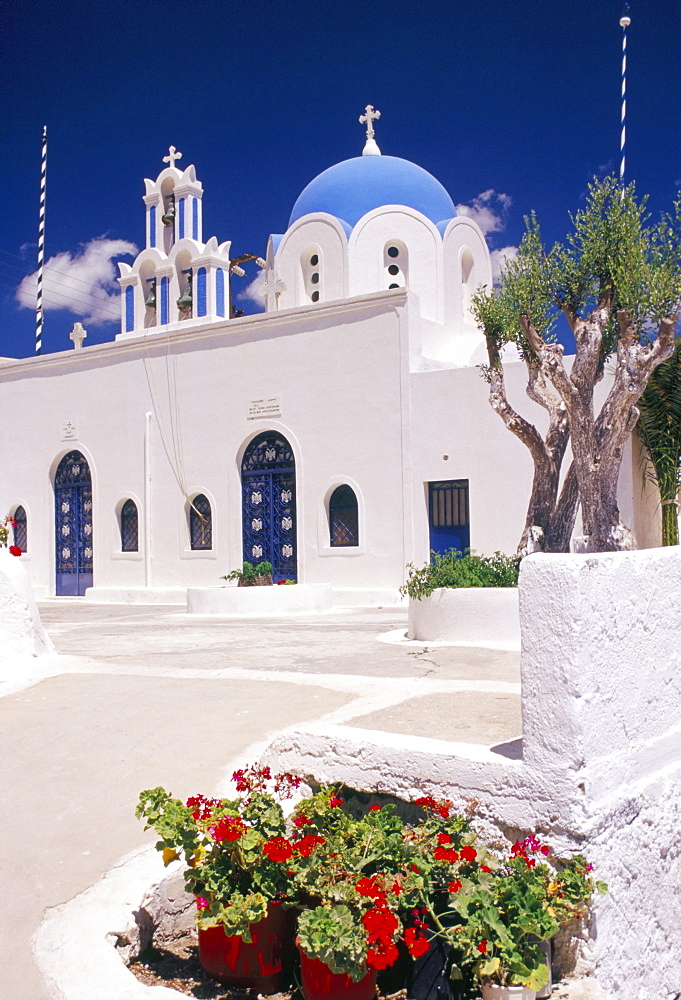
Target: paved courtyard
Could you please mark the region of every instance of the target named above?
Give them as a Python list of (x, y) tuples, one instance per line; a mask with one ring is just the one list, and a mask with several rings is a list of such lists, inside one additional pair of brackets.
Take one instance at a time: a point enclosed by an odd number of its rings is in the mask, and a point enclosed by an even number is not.
[(472, 648), (438, 647), (399, 641), (406, 629), (406, 608), (341, 609), (313, 615), (262, 619), (194, 618), (175, 606), (95, 605), (82, 600), (58, 599), (40, 604), (41, 618), (60, 655), (49, 663), (49, 675), (23, 688), (14, 675), (0, 682), (0, 750), (2, 757), (3, 822), (0, 828), (0, 876), (3, 904), (0, 916), (0, 1000), (48, 1000), (31, 952), (31, 939), (48, 910), (71, 899), (101, 878), (123, 855), (154, 839), (153, 831), (145, 834), (133, 813), (140, 789), (162, 784), (181, 797), (200, 791), (211, 795), (229, 775), (231, 765), (288, 727), (321, 719), (341, 725), (462, 742), (495, 744), (521, 734), (519, 653)]

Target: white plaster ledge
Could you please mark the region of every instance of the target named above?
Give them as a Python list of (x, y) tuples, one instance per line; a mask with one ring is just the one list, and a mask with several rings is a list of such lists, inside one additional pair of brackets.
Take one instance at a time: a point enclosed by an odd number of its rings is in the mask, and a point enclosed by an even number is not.
[(332, 589), (330, 584), (294, 584), (296, 585), (237, 587), (191, 588), (187, 589), (187, 613), (198, 615), (275, 615), (281, 613), (318, 611), (330, 608), (332, 601)]
[(520, 650), (519, 600), (517, 587), (501, 588), (472, 588), (437, 588), (432, 594), (419, 600), (409, 599), (408, 636), (410, 640), (431, 641), (444, 641), (459, 645), (473, 645), (499, 649)]

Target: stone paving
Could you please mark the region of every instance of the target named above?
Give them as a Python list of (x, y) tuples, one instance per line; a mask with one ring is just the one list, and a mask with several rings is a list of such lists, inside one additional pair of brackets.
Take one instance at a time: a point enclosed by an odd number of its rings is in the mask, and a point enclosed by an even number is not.
[(396, 641), (406, 631), (406, 608), (341, 609), (317, 614), (265, 619), (192, 618), (180, 607), (97, 605), (80, 600), (58, 599), (40, 604), (41, 618), (60, 655), (37, 683), (21, 688), (22, 679), (9, 678), (0, 705), (3, 819), (0, 829), (0, 881), (4, 903), (0, 917), (0, 1000), (47, 1000), (48, 995), (32, 957), (31, 940), (46, 912), (93, 885), (124, 855), (155, 838), (133, 818), (139, 790), (162, 783), (179, 797), (199, 791), (214, 794), (236, 760), (245, 760), (282, 729), (317, 720), (388, 732), (491, 745), (521, 734), (519, 656), (517, 652), (450, 647), (428, 648), (423, 644)]

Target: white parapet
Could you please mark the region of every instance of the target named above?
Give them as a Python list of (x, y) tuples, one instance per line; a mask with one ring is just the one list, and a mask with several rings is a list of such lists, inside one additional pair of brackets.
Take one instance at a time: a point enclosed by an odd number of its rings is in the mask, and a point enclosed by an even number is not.
[(204, 588), (188, 588), (187, 593), (187, 613), (199, 615), (276, 615), (280, 613), (319, 611), (329, 608), (332, 602), (332, 585), (322, 584), (295, 584), (287, 585)]
[(418, 600), (410, 599), (409, 603), (408, 638), (428, 642), (449, 642), (454, 644), (509, 649), (520, 649), (520, 633), (518, 587), (438, 588), (429, 595)]
[(7, 548), (0, 548), (0, 666), (15, 665), (22, 661), (54, 653), (54, 648), (42, 625), (36, 605), (29, 577), (21, 561), (21, 556), (13, 556)]

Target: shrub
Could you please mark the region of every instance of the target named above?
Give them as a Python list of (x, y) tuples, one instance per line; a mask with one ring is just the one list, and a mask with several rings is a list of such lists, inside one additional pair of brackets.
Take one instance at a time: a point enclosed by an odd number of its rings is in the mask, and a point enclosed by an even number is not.
[(437, 588), (492, 587), (513, 587), (518, 585), (520, 558), (516, 556), (508, 556), (496, 551), (493, 556), (481, 556), (469, 552), (465, 554), (455, 549), (442, 553), (432, 552), (432, 562), (418, 569), (411, 563), (406, 567), (409, 571), (407, 581), (400, 589), (400, 593), (414, 599), (420, 599), (429, 595)]

